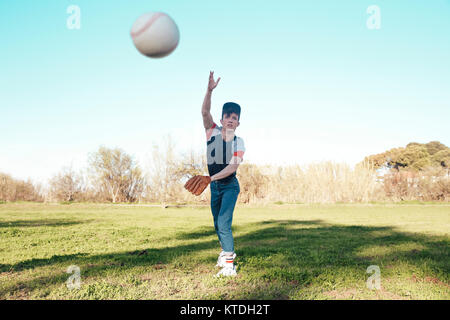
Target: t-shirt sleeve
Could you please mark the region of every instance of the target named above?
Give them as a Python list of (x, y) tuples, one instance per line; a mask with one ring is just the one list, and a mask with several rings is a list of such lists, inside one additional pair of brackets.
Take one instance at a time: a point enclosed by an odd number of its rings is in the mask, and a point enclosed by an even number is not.
[(214, 122), (211, 128), (207, 129), (205, 129), (206, 135), (206, 140), (208, 141), (210, 140), (212, 136), (219, 134), (221, 130), (221, 127), (220, 127)]
[(242, 162), (245, 151), (245, 147), (244, 142), (242, 138), (238, 138), (236, 142), (236, 149), (238, 150), (234, 150), (234, 152), (233, 156), (238, 157), (239, 157)]

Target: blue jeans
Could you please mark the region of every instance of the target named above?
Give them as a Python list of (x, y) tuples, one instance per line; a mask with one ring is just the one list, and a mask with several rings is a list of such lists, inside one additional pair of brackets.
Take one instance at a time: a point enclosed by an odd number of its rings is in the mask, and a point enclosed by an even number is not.
[(214, 226), (220, 242), (223, 252), (232, 254), (234, 251), (234, 242), (231, 229), (233, 214), (238, 195), (240, 192), (239, 182), (235, 176), (228, 184), (224, 184), (218, 181), (214, 181), (210, 183), (211, 197), (211, 208), (214, 222)]

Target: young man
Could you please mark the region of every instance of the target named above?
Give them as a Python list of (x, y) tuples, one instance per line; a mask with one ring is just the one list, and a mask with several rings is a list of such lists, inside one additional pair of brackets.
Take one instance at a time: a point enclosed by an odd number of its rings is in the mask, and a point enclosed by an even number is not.
[(214, 122), (210, 112), (212, 92), (220, 81), (220, 77), (214, 82), (213, 72), (210, 72), (209, 81), (207, 90), (202, 107), (202, 114), (204, 127), (206, 131), (208, 170), (210, 176), (211, 204), (211, 209), (213, 217), (214, 225), (222, 249), (216, 266), (223, 268), (217, 275), (230, 276), (236, 275), (236, 269), (234, 264), (234, 260), (236, 256), (234, 252), (234, 242), (231, 229), (233, 213), (240, 189), (239, 183), (236, 174), (237, 169), (242, 161), (245, 150), (243, 139), (235, 135), (235, 131), (239, 124), (241, 109), (238, 104), (230, 102), (224, 103), (222, 111), (221, 128)]

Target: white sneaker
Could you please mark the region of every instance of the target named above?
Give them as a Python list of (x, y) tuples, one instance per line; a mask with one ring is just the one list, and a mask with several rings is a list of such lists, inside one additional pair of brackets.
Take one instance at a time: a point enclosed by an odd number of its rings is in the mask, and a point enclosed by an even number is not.
[[(225, 256), (223, 251), (222, 251), (219, 256), (217, 262), (216, 267), (220, 267), (222, 268), (226, 266), (226, 256)], [(233, 257), (233, 261), (236, 257), (236, 254), (234, 252)]]
[(216, 275), (216, 277), (225, 276), (235, 276), (237, 275), (236, 268), (234, 264), (230, 265), (232, 266), (226, 266), (221, 269)]

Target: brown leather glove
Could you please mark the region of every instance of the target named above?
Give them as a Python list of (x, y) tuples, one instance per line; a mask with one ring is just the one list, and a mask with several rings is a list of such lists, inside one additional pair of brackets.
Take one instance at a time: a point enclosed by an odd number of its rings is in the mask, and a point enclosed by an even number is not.
[(186, 189), (193, 194), (197, 196), (201, 194), (211, 182), (211, 180), (210, 176), (202, 176), (198, 175), (189, 179), (184, 186), (185, 190)]

